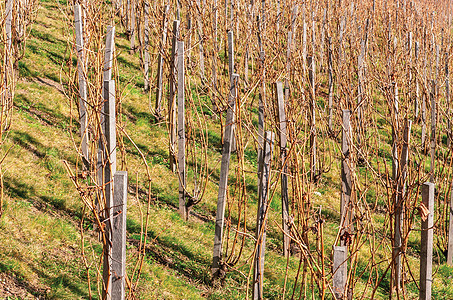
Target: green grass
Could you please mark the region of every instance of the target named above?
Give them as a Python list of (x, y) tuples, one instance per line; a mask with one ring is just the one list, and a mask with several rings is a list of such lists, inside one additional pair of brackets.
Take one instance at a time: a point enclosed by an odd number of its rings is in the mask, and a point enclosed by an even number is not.
[[(24, 57), (19, 64), (20, 79), (16, 88), (13, 124), (2, 150), (12, 147), (4, 166), (4, 179), (7, 197), (4, 214), (0, 220), (0, 272), (17, 278), (27, 285), (27, 294), (54, 299), (87, 299), (89, 294), (86, 271), (81, 256), (82, 245), (79, 229), (83, 204), (66, 171), (63, 160), (73, 166), (77, 163), (78, 125), (71, 117), (77, 115), (76, 109), (59, 89), (63, 63), (75, 64), (74, 58), (69, 60), (66, 40), (57, 1), (41, 1), (38, 19), (31, 32)], [(253, 252), (254, 241), (246, 238), (245, 247), (238, 268), (228, 273), (222, 286), (213, 286), (210, 281), (210, 273), (221, 149), (220, 124), (210, 118), (209, 97), (200, 92), (194, 83), (190, 84), (192, 100), (205, 104), (196, 111), (207, 118), (208, 162), (212, 173), (203, 201), (193, 209), (201, 218), (193, 217), (185, 223), (175, 209), (178, 203), (178, 179), (168, 168), (168, 136), (165, 124), (156, 125), (149, 107), (149, 95), (144, 94), (138, 55), (128, 55), (128, 45), (119, 27), (117, 40), (119, 77), (124, 125), (149, 164), (152, 176), (151, 189), (153, 201), (150, 210), (148, 229), (149, 235), (142, 278), (137, 288), (140, 299), (245, 299), (247, 280), (242, 274), (249, 275), (250, 265), (246, 261)], [(338, 231), (340, 190), (339, 179), (340, 170), (338, 141), (329, 140), (322, 150), (334, 153), (329, 165), (331, 169), (309, 193), (312, 206), (318, 210), (326, 221), (324, 229), (326, 262), (331, 259), (331, 249)], [(265, 268), (265, 298), (274, 299), (281, 296), (286, 268), (286, 259), (282, 257), (281, 234), (278, 228), (281, 214), (280, 187), (276, 185), (276, 191), (270, 205)], [(248, 197), (245, 204), (247, 208), (247, 233), (254, 235), (257, 195), (257, 157), (254, 142), (250, 141), (244, 152), (246, 174), (245, 181)], [(130, 192), (128, 211), (128, 271), (132, 270), (140, 231), (140, 206), (146, 199), (142, 194), (137, 198)], [(137, 173), (140, 190), (145, 188), (145, 171), (137, 149), (125, 138), (125, 157), (119, 156), (119, 165), (125, 160), (132, 191), (135, 187)], [(442, 259), (436, 270), (433, 286), (433, 297), (453, 298), (453, 290), (449, 283), (452, 270)], [(99, 255), (102, 250), (91, 222), (85, 219), (85, 251)], [(357, 285), (358, 290), (363, 289), (369, 274), (367, 270), (369, 244), (359, 252), (356, 274), (363, 274)], [(408, 257), (413, 274), (418, 278), (418, 232), (414, 232), (408, 240)], [(289, 259), (287, 295), (291, 293), (299, 261), (296, 256)], [(382, 193), (370, 189), (366, 194), (366, 202), (384, 207), (388, 201)], [(387, 121), (380, 117), (377, 122), (383, 143), (388, 143), (391, 135)], [(377, 158), (391, 166), (390, 146), (380, 144)], [(386, 299), (389, 289), (388, 273), (377, 292), (377, 298)], [(236, 181), (237, 156), (233, 155), (230, 182)], [(409, 298), (415, 298), (419, 292), (412, 282), (408, 287)], [(384, 223), (387, 217), (379, 214), (372, 219), (376, 226)], [(380, 249), (379, 260), (388, 261), (388, 249)], [(238, 213), (234, 210), (226, 212), (234, 223), (238, 221)], [(231, 187), (230, 199), (236, 206), (238, 199)], [(96, 287), (93, 283), (91, 292), (97, 300)], [(382, 277), (386, 262), (377, 271)], [(380, 230), (381, 237), (388, 239), (387, 232)], [(423, 167), (429, 168), (429, 162), (425, 159)], [(226, 54), (222, 51), (219, 58), (226, 59)], [(228, 238), (232, 240), (236, 234), (230, 232)], [(256, 107), (252, 106), (249, 110), (257, 114)], [(295, 295), (299, 294), (301, 287), (297, 285)], [(358, 169), (360, 175), (367, 174), (363, 169)], [(384, 105), (378, 108), (386, 115)], [(310, 218), (307, 225), (312, 226), (314, 221)], [(204, 129), (194, 134), (205, 134)], [(320, 105), (324, 105), (324, 99), (319, 99)], [(309, 233), (310, 239), (314, 239), (314, 234)], [(154, 91), (150, 100), (154, 102)]]

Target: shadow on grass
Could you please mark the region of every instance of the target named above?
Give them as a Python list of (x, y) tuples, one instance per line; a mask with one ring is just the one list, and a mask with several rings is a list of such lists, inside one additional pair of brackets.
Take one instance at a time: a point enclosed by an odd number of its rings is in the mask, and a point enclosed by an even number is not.
[[(20, 146), (34, 155), (43, 160), (47, 155), (47, 153), (51, 153), (57, 150), (58, 152), (56, 159), (65, 160), (69, 162), (74, 165), (76, 164), (74, 157), (64, 156), (61, 155), (61, 152), (52, 147), (46, 147), (35, 138), (29, 134), (25, 132), (14, 130), (10, 131), (10, 137), (14, 143)], [(51, 173), (55, 170), (45, 165)]]
[(64, 216), (68, 216), (72, 218), (76, 218), (81, 219), (82, 215), (81, 211), (76, 210), (76, 211), (66, 206), (66, 201), (65, 199), (53, 196), (39, 194), (34, 187), (30, 185), (20, 181), (18, 179), (6, 176), (4, 178), (4, 185), (6, 189), (6, 193), (13, 198), (18, 198), (28, 202), (36, 208), (41, 211), (50, 215)]
[[(185, 277), (189, 281), (197, 281), (209, 286), (211, 285), (211, 278), (208, 270), (211, 263), (210, 259), (203, 258), (193, 253), (188, 247), (171, 237), (166, 237), (158, 236), (159, 232), (149, 231), (148, 236), (148, 240), (153, 240), (154, 242), (147, 245), (146, 253), (148, 257), (148, 260), (155, 261), (159, 264), (174, 270), (179, 274)], [(128, 220), (127, 227), (129, 233), (140, 233), (140, 225)], [(128, 239), (128, 241), (136, 246), (138, 245), (139, 241), (135, 239)]]
[[(67, 130), (69, 126), (70, 122), (70, 118), (63, 115), (53, 110), (46, 107), (40, 103), (37, 104), (29, 99), (23, 94), (16, 94), (15, 99), (14, 105), (19, 109), (28, 113), (38, 119), (46, 125), (63, 129)], [(75, 127), (72, 133), (77, 134)], [(74, 120), (75, 123), (78, 120)]]
[[(21, 274), (16, 271), (10, 266), (0, 261), (0, 273), (2, 272), (10, 276), (15, 275), (12, 278), (15, 284), (26, 290), (29, 294), (33, 295), (37, 299), (49, 299), (47, 298), (45, 290), (40, 289), (31, 285), (28, 281), (24, 280)], [(13, 299), (8, 297), (4, 299)]]

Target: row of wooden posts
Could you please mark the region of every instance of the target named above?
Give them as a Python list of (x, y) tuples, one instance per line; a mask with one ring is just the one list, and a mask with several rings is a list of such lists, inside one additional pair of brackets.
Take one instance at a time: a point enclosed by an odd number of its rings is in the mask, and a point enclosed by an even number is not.
[[(400, 291), (402, 279), (401, 273), (402, 237), (402, 224), (404, 211), (402, 209), (402, 200), (405, 195), (406, 174), (409, 152), (410, 134), (412, 122), (408, 119), (404, 127), (403, 139), (403, 144), (400, 157), (398, 157), (395, 145), (397, 141), (393, 140), (393, 178), (397, 182), (396, 187), (394, 227), (394, 244), (392, 254), (392, 285), (398, 294)], [(434, 209), (434, 192), (435, 184), (427, 182), (422, 185), (422, 204), (428, 211), (428, 216), (422, 217), (421, 230), (421, 236), (419, 296), (420, 299), (431, 299), (432, 272)], [(342, 119), (343, 126), (342, 133), (342, 148), (341, 177), (342, 181), (341, 190), (340, 215), (340, 237), (345, 233), (350, 234), (353, 232), (352, 217), (353, 206), (351, 202), (352, 181), (351, 168), (351, 162), (350, 158), (352, 149), (351, 144), (352, 140), (351, 136), (350, 119), (351, 112), (348, 110), (343, 110)], [(340, 246), (333, 246), (332, 286), (336, 299), (344, 299), (350, 293), (347, 289), (348, 281), (347, 260), (348, 262), (348, 244), (346, 239), (340, 239)], [(450, 212), (450, 228), (453, 228), (453, 219)], [(451, 238), (452, 233), (450, 230), (449, 235), (449, 245), (453, 242)], [(403, 173), (398, 175), (399, 170)], [(400, 165), (398, 169), (398, 161)]]
[[(114, 57), (114, 48), (115, 27), (108, 25), (107, 30), (104, 63), (103, 86), (103, 97), (104, 103), (100, 114), (102, 134), (99, 139), (98, 143), (97, 164), (96, 168), (98, 189), (97, 196), (97, 205), (95, 214), (99, 215), (104, 226), (100, 226), (103, 249), (103, 299), (125, 300), (126, 282), (126, 225), (127, 203), (127, 188), (128, 184), (127, 171), (116, 171), (116, 115), (115, 82), (112, 78), (112, 64)], [(79, 109), (81, 144), (81, 151), (84, 167), (90, 170), (89, 137), (87, 129), (87, 79), (85, 69), (85, 54), (83, 34), (83, 23), (81, 5), (74, 4), (74, 18), (76, 41), (79, 91)]]
[[(105, 52), (104, 83), (104, 110), (102, 114), (105, 139), (99, 141), (100, 150), (98, 156), (99, 186), (105, 186), (105, 213), (104, 220), (106, 225), (104, 235), (104, 275), (105, 293), (115, 299), (123, 299), (124, 295), (125, 241), (125, 228), (127, 185), (127, 172), (116, 171), (115, 83), (111, 78), (111, 73), (114, 50), (114, 27), (108, 27)], [(169, 109), (170, 131), (170, 167), (175, 172), (178, 164), (179, 190), (179, 212), (185, 220), (190, 215), (186, 203), (185, 142), (184, 111), (185, 107), (184, 90), (184, 42), (178, 41), (179, 21), (174, 21), (172, 46)], [(234, 142), (235, 111), (238, 97), (237, 92), (239, 75), (233, 73), (234, 67), (233, 35), (231, 30), (228, 34), (230, 88), (224, 134), (217, 207), (212, 272), (214, 276), (219, 276), (223, 270), (222, 261), (222, 247), (226, 194), (228, 186), (228, 175), (231, 153)], [(264, 133), (262, 116), (260, 113), (259, 128), (261, 140), (259, 158), (259, 201), (257, 219), (253, 290), (254, 299), (262, 299), (263, 295), (264, 253), (266, 236), (266, 222), (271, 160), (274, 142), (274, 134), (268, 131)], [(394, 159), (393, 178), (399, 178), (397, 187), (393, 258), (393, 282), (398, 288), (401, 281), (401, 221), (404, 212), (401, 211), (401, 201), (404, 192), (410, 135), (411, 121), (405, 124), (403, 149), (400, 159), (396, 150), (396, 137), (394, 133), (393, 154)], [(428, 299), (431, 292), (434, 189), (434, 183), (425, 183), (422, 188), (423, 204), (429, 209), (429, 215), (422, 223), (421, 259), (420, 272), (420, 298)], [(281, 164), (282, 218), (284, 256), (289, 254), (290, 232), (288, 214), (288, 196), (286, 171), (287, 149), (284, 83), (276, 82), (279, 127)], [(342, 163), (341, 221), (340, 228), (342, 232), (352, 232), (352, 212), (350, 199), (352, 185), (350, 165), (350, 111), (344, 110), (343, 115)], [(84, 68), (84, 55), (81, 14), (80, 5), (74, 5), (80, 98), (80, 116), (82, 144), (81, 150), (85, 163), (89, 162), (86, 108), (87, 95)], [(347, 267), (348, 251), (346, 242), (342, 239), (339, 246), (334, 246), (333, 273), (332, 285), (337, 298), (342, 299), (347, 292)], [(162, 94), (162, 56), (158, 60), (158, 85), (156, 97), (156, 113), (161, 112)], [(313, 178), (316, 173), (316, 132), (311, 132), (310, 142), (313, 153), (310, 162), (310, 170)], [(314, 58), (308, 57), (309, 74), (312, 91), (312, 107), (315, 111), (314, 82), (315, 67)], [(395, 83), (395, 109), (396, 115), (398, 110), (397, 88)], [(450, 247), (453, 243), (449, 241), (449, 264), (452, 258)], [(315, 115), (310, 120), (314, 129)], [(177, 160), (176, 157), (176, 138), (178, 143)], [(164, 27), (168, 25), (164, 17)], [(163, 36), (163, 46), (167, 37)], [(452, 228), (452, 218), (450, 218), (450, 228)], [(434, 162), (432, 157), (432, 171)]]
[[(419, 299), (427, 300), (431, 299), (432, 275), (433, 244), (434, 218), (434, 192), (435, 184), (427, 182), (422, 185), (422, 203), (429, 211), (429, 213), (423, 221), (422, 219), (421, 227), (420, 260)], [(333, 263), (332, 270), (333, 274), (332, 281), (332, 286), (336, 299), (343, 299), (347, 296), (352, 298), (352, 295), (348, 295), (348, 291), (347, 286), (349, 281), (347, 268), (348, 254), (348, 247), (345, 245), (333, 247)], [(396, 262), (401, 255), (399, 248), (394, 248), (392, 260)], [(401, 283), (401, 273), (399, 268), (397, 280), (399, 280), (398, 285)], [(400, 262), (397, 267), (401, 267)]]

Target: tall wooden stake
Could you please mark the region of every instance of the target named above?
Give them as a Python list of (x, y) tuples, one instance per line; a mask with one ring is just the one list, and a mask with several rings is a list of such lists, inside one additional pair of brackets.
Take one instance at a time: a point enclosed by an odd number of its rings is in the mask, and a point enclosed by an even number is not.
[(316, 107), (315, 84), (315, 65), (314, 56), (309, 56), (308, 59), (309, 70), (310, 92), (311, 96), (310, 115), (310, 146), (311, 150), (310, 159), (310, 178), (313, 183), (316, 179), (318, 170), (317, 169), (317, 151), (316, 134), (317, 136), (316, 129)]
[(263, 155), (261, 164), (262, 168), (260, 181), (259, 194), (257, 219), (256, 236), (256, 247), (254, 267), (253, 288), (253, 300), (264, 299), (263, 294), (264, 264), (264, 259), (266, 236), (267, 210), (268, 210), (268, 193), (270, 177), (270, 170), (271, 166), (270, 164), (272, 156), (274, 139), (274, 133), (266, 130), (265, 137)]
[(167, 15), (169, 11), (169, 5), (165, 5), (163, 14), (162, 27), (163, 28), (162, 37), (159, 49), (158, 59), (157, 76), (156, 102), (155, 109), (155, 114), (158, 121), (162, 119), (161, 110), (162, 112), (162, 108), (163, 78), (163, 58), (165, 55), (167, 32), (168, 24)]
[(113, 177), (116, 171), (116, 145), (115, 96), (115, 81), (111, 80), (107, 81), (104, 81), (104, 96), (105, 102), (104, 106), (105, 120), (104, 132), (106, 141), (104, 167), (105, 204), (105, 225), (103, 241), (104, 245), (103, 284), (104, 282), (103, 297), (110, 299), (111, 295), (112, 281), (112, 250), (111, 246), (112, 238), (112, 225), (111, 221), (113, 205)]
[(407, 166), (409, 155), (409, 149), (412, 120), (407, 120), (404, 128), (403, 137), (403, 143), (401, 153), (397, 182), (397, 191), (395, 201), (394, 216), (395, 214), (394, 227), (394, 236), (393, 257), (394, 261), (393, 270), (393, 287), (396, 288), (398, 294), (401, 287), (401, 254), (402, 238), (403, 234), (402, 227), (404, 216), (405, 187), (407, 175)]
[(177, 60), (177, 67), (178, 85), (177, 89), (178, 101), (178, 154), (179, 180), (179, 212), (183, 219), (186, 220), (189, 218), (188, 213), (186, 205), (186, 194), (185, 190), (186, 184), (185, 159), (185, 99), (184, 94), (185, 90), (184, 67), (184, 42), (178, 41), (177, 44), (177, 51), (178, 55)]
[(451, 266), (453, 265), (453, 182), (451, 183), (450, 194), (449, 221), (448, 240), (447, 260), (447, 264)]
[(112, 299), (125, 299), (126, 283), (126, 226), (127, 204), (127, 171), (117, 171), (114, 176), (113, 214), (112, 215), (113, 220), (112, 233)]
[(277, 82), (276, 86), (278, 109), (279, 126), (280, 146), (281, 174), (281, 190), (282, 212), (282, 218), (283, 240), (283, 252), (285, 256), (289, 255), (290, 246), (289, 229), (289, 213), (288, 194), (287, 165), (287, 148), (287, 123), (285, 109), (285, 102), (283, 92), (283, 86), (282, 82)]
[(177, 39), (179, 35), (179, 21), (175, 20), (173, 23), (173, 35), (172, 39), (171, 62), (170, 80), (169, 87), (169, 92), (168, 105), (170, 140), (169, 146), (169, 150), (170, 168), (173, 173), (176, 172), (176, 150), (175, 152), (177, 134), (176, 132), (177, 128), (176, 121), (176, 99), (175, 95), (176, 87), (176, 77), (177, 43)]
[(434, 209), (434, 196), (435, 184), (427, 182), (422, 185), (422, 203), (429, 211), (429, 213), (425, 220), (422, 220), (421, 229), (421, 239), (420, 262), (420, 285), (419, 300), (431, 300), (432, 272), (432, 266), (433, 244)]
[(147, 91), (149, 90), (149, 66), (150, 62), (149, 47), (149, 2), (150, 1), (146, 0), (144, 2), (144, 90)]
[(434, 174), (435, 170), (435, 162), (436, 140), (436, 124), (437, 120), (436, 116), (437, 112), (436, 95), (436, 81), (432, 79), (432, 87), (430, 95), (431, 101), (431, 135), (430, 139), (431, 155), (430, 174), (430, 178), (431, 182), (434, 182), (435, 178)]
[(334, 246), (333, 253), (333, 279), (332, 277), (333, 284), (333, 288), (335, 299), (342, 300), (344, 299), (346, 291), (347, 275), (347, 262), (348, 252), (346, 246)]
[[(352, 207), (350, 201), (352, 190), (351, 165), (351, 155), (350, 151), (351, 147), (350, 120), (350, 110), (343, 110), (343, 120), (342, 143), (342, 150), (341, 175), (342, 180), (341, 191), (341, 195), (340, 212), (341, 218), (340, 220), (341, 236), (343, 236), (345, 232), (352, 233), (351, 223), (352, 211)], [(341, 241), (341, 246), (346, 246), (346, 242), (343, 238)]]
[(223, 275), (224, 271), (221, 259), (222, 259), (222, 248), (223, 232), (225, 208), (225, 203), (228, 185), (228, 178), (231, 150), (231, 144), (235, 120), (235, 113), (237, 97), (237, 82), (240, 75), (234, 74), (230, 86), (229, 100), (225, 125), (225, 130), (222, 154), (218, 196), (215, 231), (213, 258), (212, 271), (213, 279), (219, 278)]
[(80, 4), (74, 4), (74, 16), (75, 30), (76, 40), (77, 62), (79, 89), (79, 109), (80, 131), (80, 135), (82, 140), (81, 145), (82, 155), (84, 162), (85, 167), (89, 169), (88, 135), (87, 126), (87, 111), (86, 107), (87, 95), (87, 89), (85, 76), (84, 59), (84, 52), (83, 27), (82, 12)]
[(333, 131), (332, 125), (333, 105), (333, 68), (332, 63), (333, 65), (332, 58), (332, 39), (333, 38), (329, 37), (328, 42), (328, 67), (329, 85), (328, 106), (328, 115), (329, 113), (328, 120), (328, 125), (329, 131)]

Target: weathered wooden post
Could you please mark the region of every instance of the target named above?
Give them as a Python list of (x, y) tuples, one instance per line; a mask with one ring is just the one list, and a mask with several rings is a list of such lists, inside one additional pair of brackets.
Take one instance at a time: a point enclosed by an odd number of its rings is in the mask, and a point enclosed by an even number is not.
[(234, 72), (234, 36), (233, 31), (229, 30), (227, 34), (228, 40), (228, 63), (229, 70), (228, 68), (229, 73), (230, 81), (232, 77)]
[[(340, 220), (341, 236), (343, 236), (346, 232), (350, 234), (352, 231), (351, 219), (352, 217), (352, 207), (350, 201), (352, 190), (351, 163), (352, 163), (350, 150), (352, 145), (351, 145), (350, 120), (350, 110), (343, 110), (342, 150), (341, 175), (342, 180), (341, 191), (340, 214)], [(346, 240), (341, 239), (340, 246), (347, 246)]]
[(169, 144), (169, 152), (170, 168), (173, 173), (176, 172), (176, 150), (175, 152), (177, 134), (176, 115), (176, 99), (175, 95), (176, 87), (176, 77), (177, 43), (177, 39), (179, 35), (179, 21), (175, 20), (173, 24), (173, 29), (172, 48), (171, 52), (170, 81), (169, 85), (168, 106), (170, 139)]
[(289, 101), (290, 89), (289, 83), (291, 75), (291, 53), (292, 45), (291, 47), (292, 41), (292, 32), (290, 31), (288, 32), (287, 43), (287, 51), (286, 55), (287, 60), (286, 67), (286, 75), (284, 91), (285, 101)]
[(186, 203), (186, 193), (185, 189), (186, 185), (185, 158), (185, 99), (184, 94), (185, 90), (184, 67), (184, 42), (178, 40), (177, 45), (177, 68), (178, 84), (177, 88), (178, 108), (178, 131), (178, 156), (179, 178), (179, 212), (183, 219), (186, 220), (189, 218)]
[(425, 182), (422, 187), (422, 204), (429, 210), (429, 214), (427, 215), (425, 220), (422, 220), (421, 227), (421, 239), (420, 262), (420, 285), (419, 300), (431, 300), (432, 272), (433, 239), (434, 213), (434, 195), (435, 185), (429, 182)]
[[(198, 40), (199, 53), (199, 57), (200, 77), (202, 82), (205, 82), (206, 78), (205, 77), (205, 69), (204, 48), (204, 44), (203, 35), (204, 37), (202, 19), (200, 13), (199, 14), (197, 10), (197, 20), (198, 34), (199, 42)], [(198, 6), (200, 6), (200, 1), (198, 0), (197, 1)]]
[(302, 44), (302, 52), (303, 66), (304, 72), (306, 72), (307, 64), (307, 25), (304, 19), (303, 25), (303, 29)]
[(80, 131), (80, 135), (82, 140), (81, 144), (82, 156), (85, 168), (89, 169), (88, 137), (87, 124), (87, 111), (86, 107), (87, 95), (87, 89), (85, 76), (84, 57), (83, 23), (81, 6), (78, 4), (74, 4), (74, 19), (76, 40), (77, 62), (77, 66), (79, 89), (79, 109)]
[(157, 121), (161, 121), (162, 117), (161, 113), (162, 109), (163, 78), (163, 59), (165, 52), (166, 45), (167, 33), (168, 24), (167, 15), (169, 11), (169, 5), (165, 5), (163, 14), (162, 27), (163, 28), (162, 37), (159, 49), (158, 60), (157, 75), (156, 98), (155, 113)]
[(104, 67), (103, 82), (108, 81), (112, 79), (112, 69), (114, 56), (115, 46), (114, 42), (115, 32), (115, 27), (113, 26), (107, 26), (106, 46), (105, 46)]
[(268, 193), (270, 177), (271, 160), (272, 156), (274, 139), (274, 133), (266, 130), (265, 136), (264, 147), (261, 166), (262, 169), (260, 173), (261, 174), (259, 190), (258, 211), (257, 216), (256, 239), (254, 270), (253, 285), (253, 299), (264, 299), (263, 294), (264, 264), (264, 260), (266, 236), (267, 210), (268, 210)]
[[(105, 82), (112, 80), (112, 70), (113, 60), (115, 48), (114, 42), (115, 30), (115, 26), (107, 26), (107, 30), (105, 50), (104, 59), (103, 86), (102, 90), (104, 103), (101, 107), (100, 112), (100, 119), (101, 129), (105, 135), (105, 104), (108, 102), (109, 93), (105, 94)], [(105, 145), (104, 140), (101, 136), (98, 142), (99, 147), (97, 155), (97, 164), (96, 168), (97, 172), (97, 180), (99, 186), (103, 186), (104, 182), (104, 176), (103, 169), (106, 161), (105, 150)], [(99, 198), (104, 197), (101, 194)], [(99, 201), (100, 199), (96, 200)]]
[(328, 128), (332, 133), (332, 125), (333, 105), (333, 76), (332, 55), (332, 39), (333, 38), (329, 37), (328, 42), (328, 73), (329, 81), (328, 85), (329, 89), (328, 100)]
[(13, 16), (13, 0), (7, 0), (6, 3), (5, 14), (6, 16), (5, 21), (6, 41), (6, 45), (8, 49), (8, 55), (6, 56), (10, 57), (11, 56), (12, 44), (13, 40), (12, 39), (12, 32), (11, 28)]
[(276, 89), (278, 109), (279, 126), (280, 146), (281, 174), (281, 190), (282, 212), (283, 245), (283, 250), (284, 256), (289, 256), (290, 244), (289, 231), (289, 213), (288, 194), (287, 165), (287, 148), (287, 123), (285, 109), (285, 103), (283, 91), (283, 86), (282, 82), (276, 82)]
[(128, 184), (127, 179), (127, 171), (117, 171), (114, 176), (114, 185), (113, 208), (112, 221), (113, 219), (112, 234), (112, 300), (120, 300), (125, 299), (126, 282), (125, 278), (126, 274), (126, 226), (127, 204), (127, 188)]
[[(264, 124), (265, 114), (266, 97), (265, 74), (265, 52), (260, 50), (260, 60), (261, 76), (260, 80), (261, 80), (259, 95), (258, 119), (258, 170), (260, 170), (260, 166), (262, 153), (264, 145), (263, 142), (264, 138), (265, 122)], [(258, 177), (260, 176), (258, 173)]]
[(129, 0), (130, 2), (130, 20), (129, 24), (130, 44), (130, 54), (133, 54), (135, 51), (135, 46), (136, 18), (136, 5), (135, 0)]
[(104, 203), (105, 211), (104, 220), (105, 218), (105, 225), (103, 241), (104, 245), (104, 267), (103, 271), (104, 289), (104, 295), (107, 295), (107, 299), (110, 299), (111, 295), (112, 279), (112, 250), (111, 246), (112, 238), (112, 227), (111, 220), (113, 204), (113, 176), (116, 171), (116, 141), (115, 100), (115, 81), (109, 80), (104, 82), (104, 100), (105, 98), (104, 109), (105, 118), (104, 123), (104, 132), (106, 143), (105, 147), (104, 174), (105, 199)]
[(221, 165), (219, 184), (218, 198), (216, 216), (214, 245), (212, 271), (213, 279), (221, 277), (224, 271), (221, 260), (222, 256), (222, 250), (223, 232), (225, 208), (225, 203), (228, 185), (228, 178), (231, 150), (231, 144), (235, 120), (235, 113), (237, 97), (237, 82), (240, 75), (234, 74), (231, 81), (228, 106), (226, 119)]
[(434, 182), (435, 178), (434, 174), (435, 170), (435, 162), (436, 140), (436, 124), (437, 120), (436, 115), (437, 111), (436, 96), (436, 81), (432, 79), (432, 87), (430, 95), (431, 101), (431, 134), (430, 141), (431, 155), (430, 174), (430, 178), (431, 182)]
[[(393, 82), (393, 109), (391, 112), (393, 120), (392, 121), (392, 175), (394, 192), (393, 192), (395, 204), (394, 203), (395, 210), (397, 210), (398, 196), (399, 160), (398, 153), (398, 145), (399, 119), (399, 109), (398, 86), (396, 82)], [(399, 255), (401, 244), (401, 219), (402, 215), (396, 211), (395, 214), (395, 218), (394, 222), (395, 226), (400, 226), (394, 228), (394, 242), (392, 254), (395, 256), (392, 267), (392, 288), (397, 290), (397, 294), (400, 289), (401, 277), (401, 270), (400, 255)]]
[(397, 294), (401, 287), (402, 280), (401, 275), (401, 257), (402, 235), (403, 237), (402, 227), (404, 216), (404, 211), (405, 187), (407, 175), (407, 167), (409, 155), (409, 149), (412, 120), (407, 120), (404, 128), (403, 137), (403, 142), (401, 152), (399, 167), (398, 176), (395, 180), (397, 180), (397, 184), (395, 201), (394, 216), (395, 216), (394, 223), (394, 234), (393, 257), (394, 262), (393, 267), (393, 287), (397, 289)]
[(450, 200), (449, 219), (449, 224), (448, 239), (447, 258), (447, 264), (451, 266), (453, 265), (453, 182), (451, 183), (450, 194)]
[(357, 99), (357, 123), (358, 135), (357, 139), (359, 144), (360, 144), (362, 139), (362, 135), (364, 134), (363, 121), (363, 100), (362, 96), (363, 92), (364, 74), (364, 70), (365, 50), (366, 46), (365, 45), (365, 40), (361, 40), (361, 52), (358, 57), (358, 76)]
[(310, 156), (310, 178), (313, 183), (316, 179), (317, 173), (317, 151), (316, 134), (317, 136), (316, 129), (316, 107), (315, 84), (315, 65), (314, 56), (310, 56), (308, 59), (309, 70), (310, 92), (311, 101), (310, 110), (311, 108), (310, 115), (310, 147), (311, 151)]
[(339, 56), (339, 61), (340, 67), (342, 64), (344, 59), (343, 48), (343, 41), (346, 24), (346, 21), (345, 16), (343, 16), (340, 22), (339, 31), (339, 35), (338, 33), (339, 39), (338, 45), (339, 44), (338, 48)]
[[(227, 32), (228, 46), (228, 54), (229, 70), (230, 82), (232, 79), (232, 77), (234, 73), (235, 68), (234, 59), (234, 34), (232, 30), (231, 30)], [(231, 151), (235, 153), (237, 149), (235, 133), (236, 129), (233, 129), (233, 136), (231, 142)]]
[(345, 298), (346, 292), (347, 276), (347, 262), (348, 252), (346, 246), (334, 246), (333, 253), (333, 270), (332, 285), (334, 293), (335, 299), (341, 300)]
[(149, 90), (149, 66), (150, 62), (149, 47), (149, 2), (150, 1), (146, 0), (144, 2), (144, 90), (147, 91)]
[(116, 171), (116, 136), (115, 81), (111, 80), (112, 76), (112, 66), (115, 48), (114, 46), (115, 26), (107, 26), (106, 46), (105, 47), (103, 83), (103, 96), (104, 102), (101, 113), (101, 127), (104, 138), (100, 137), (98, 156), (98, 184), (103, 187), (102, 199), (104, 204), (104, 210), (102, 214), (105, 225), (102, 238), (104, 258), (103, 259), (103, 299), (111, 300), (112, 282), (112, 250), (111, 246), (112, 238), (112, 225), (111, 220), (113, 204), (113, 177)]
[[(419, 81), (419, 77), (417, 73), (415, 73), (415, 99), (414, 104), (415, 118), (418, 119), (419, 113), (419, 106), (420, 106), (419, 102), (420, 98)], [(416, 41), (415, 44), (415, 50), (414, 48), (415, 56), (415, 64), (418, 65), (419, 53), (419, 42)]]
[(450, 148), (452, 138), (451, 125), (451, 119), (450, 121), (451, 115), (451, 108), (450, 97), (449, 76), (449, 70), (448, 66), (449, 60), (449, 56), (446, 52), (445, 55), (446, 59), (445, 66), (445, 78), (446, 76), (445, 83), (445, 95), (447, 107), (447, 148)]

